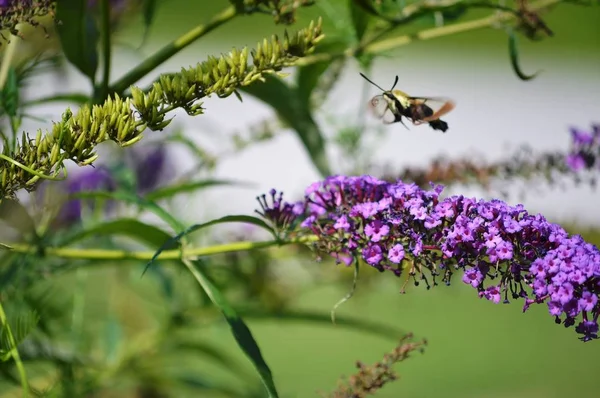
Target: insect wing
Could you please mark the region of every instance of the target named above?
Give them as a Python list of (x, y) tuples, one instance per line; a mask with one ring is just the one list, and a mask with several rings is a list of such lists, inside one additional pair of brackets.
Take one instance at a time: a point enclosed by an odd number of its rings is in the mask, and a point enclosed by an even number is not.
[(383, 95), (379, 95), (372, 98), (369, 102), (369, 108), (373, 114), (375, 116), (380, 119), (386, 124), (391, 124), (397, 121), (396, 116), (390, 107), (388, 102)]
[(440, 119), (442, 117), (453, 110), (455, 107), (455, 102), (448, 98), (442, 97), (433, 97), (429, 98), (423, 97), (411, 97), (411, 108), (413, 116), (413, 123), (419, 124), (422, 123)]
[(388, 103), (383, 95), (377, 95), (370, 100), (368, 105), (370, 110), (373, 114), (375, 116), (380, 119), (384, 117), (389, 108)]

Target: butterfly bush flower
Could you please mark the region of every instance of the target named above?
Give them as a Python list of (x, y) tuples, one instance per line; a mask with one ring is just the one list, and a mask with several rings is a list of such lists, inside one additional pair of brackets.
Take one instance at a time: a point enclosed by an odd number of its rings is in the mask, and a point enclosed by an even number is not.
[(600, 169), (600, 124), (596, 124), (592, 126), (592, 131), (588, 132), (582, 131), (575, 128), (571, 128), (572, 141), (571, 145), (571, 149), (565, 160), (566, 163), (569, 168), (574, 171), (579, 171), (585, 169), (589, 170), (595, 168)]
[[(276, 200), (272, 191), (275, 205), (270, 210), (263, 207), (263, 214), (275, 213), (275, 219), (284, 218), (286, 226), (292, 224), (291, 217), (296, 217), (300, 222), (300, 230), (315, 236), (317, 249), (336, 257), (362, 258), (366, 263), (382, 272), (391, 271), (398, 277), (407, 271), (416, 284), (423, 282), (429, 288), (440, 280), (449, 285), (454, 271), (463, 270), (462, 281), (476, 289), (480, 297), (496, 303), (519, 299), (524, 301), (524, 312), (533, 303), (546, 303), (550, 314), (567, 327), (577, 324), (575, 329), (584, 341), (598, 338), (598, 327), (600, 283), (600, 250), (577, 236), (569, 236), (563, 228), (546, 220), (543, 216), (530, 214), (521, 205), (511, 206), (500, 200), (478, 200), (462, 196), (440, 197), (443, 187), (433, 184), (431, 190), (423, 190), (415, 184), (407, 184), (400, 181), (391, 183), (368, 176), (334, 176), (308, 186), (303, 205), (282, 204), (280, 195)], [(292, 212), (291, 208), (304, 209), (304, 213)]]

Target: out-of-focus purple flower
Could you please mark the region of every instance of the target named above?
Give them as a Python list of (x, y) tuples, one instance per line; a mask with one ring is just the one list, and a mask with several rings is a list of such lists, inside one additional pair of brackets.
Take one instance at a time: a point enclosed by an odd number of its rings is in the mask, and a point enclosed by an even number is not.
[(169, 172), (170, 168), (167, 148), (163, 145), (141, 145), (138, 147), (133, 147), (130, 151), (132, 162), (136, 178), (136, 186), (138, 193), (143, 194), (151, 191), (157, 188), (165, 181), (170, 178)]
[[(441, 185), (430, 191), (421, 190), (416, 184), (392, 183), (377, 180), (370, 176), (343, 177), (335, 176), (311, 185), (306, 191), (304, 221), (300, 224), (304, 231), (315, 236), (317, 248), (329, 254), (346, 253), (356, 258), (363, 258), (367, 264), (381, 271), (390, 270), (399, 276), (403, 271), (402, 263), (408, 259), (407, 269), (417, 284), (422, 281), (428, 286), (437, 284), (436, 280), (440, 275), (444, 283), (449, 284), (454, 271), (461, 268), (464, 272), (463, 281), (477, 289), (480, 296), (496, 303), (510, 299), (525, 299), (524, 311), (533, 303), (547, 303), (550, 314), (556, 317), (557, 322), (570, 326), (581, 320), (575, 330), (586, 340), (597, 338), (597, 323), (600, 312), (600, 250), (577, 236), (571, 236), (559, 225), (550, 223), (542, 215), (530, 215), (522, 205), (511, 206), (500, 200), (487, 201), (457, 196), (440, 199)], [(293, 205), (281, 203), (281, 196), (276, 201), (273, 191), (275, 220)]]
[[(80, 192), (101, 191), (113, 191), (116, 187), (116, 183), (107, 168), (100, 166), (95, 168), (87, 167), (80, 171), (75, 175), (69, 178), (66, 182), (66, 187), (63, 193), (67, 195)], [(61, 225), (70, 225), (77, 222), (81, 219), (83, 206), (93, 206), (94, 200), (73, 199), (68, 201), (62, 205), (60, 212), (57, 218), (57, 222)], [(106, 209), (110, 208), (111, 202), (106, 202)]]
[(600, 167), (600, 124), (592, 125), (592, 131), (588, 133), (575, 128), (571, 128), (571, 135), (572, 137), (571, 148), (568, 154), (565, 158), (566, 165), (572, 170), (576, 172), (585, 169), (589, 170), (595, 167)]

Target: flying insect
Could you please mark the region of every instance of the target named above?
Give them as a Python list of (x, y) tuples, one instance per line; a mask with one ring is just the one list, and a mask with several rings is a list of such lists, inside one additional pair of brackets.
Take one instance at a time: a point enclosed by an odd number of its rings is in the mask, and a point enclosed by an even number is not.
[(369, 105), (370, 109), (377, 118), (382, 119), (383, 123), (388, 124), (399, 122), (408, 128), (404, 123), (402, 119), (404, 117), (408, 119), (415, 125), (427, 123), (435, 130), (446, 132), (448, 128), (448, 124), (440, 118), (454, 109), (455, 103), (450, 99), (443, 97), (413, 97), (399, 90), (394, 90), (400, 77), (396, 76), (393, 86), (390, 90), (385, 90), (369, 79), (363, 73), (359, 74), (370, 83), (381, 90), (382, 94), (375, 96), (370, 100)]

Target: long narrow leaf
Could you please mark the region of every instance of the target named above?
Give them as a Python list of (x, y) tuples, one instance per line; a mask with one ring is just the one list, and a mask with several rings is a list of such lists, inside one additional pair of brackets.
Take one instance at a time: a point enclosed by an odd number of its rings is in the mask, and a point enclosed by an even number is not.
[(67, 246), (92, 236), (99, 235), (125, 235), (144, 243), (153, 248), (160, 247), (165, 241), (170, 239), (171, 235), (157, 227), (134, 219), (120, 219), (91, 227), (77, 232), (60, 241), (60, 246)]
[(137, 206), (153, 213), (159, 217), (176, 231), (181, 231), (185, 229), (185, 226), (165, 210), (152, 201), (130, 193), (122, 191), (112, 192), (96, 191), (98, 192), (81, 192), (71, 195), (70, 198), (81, 199), (85, 199), (89, 198), (93, 199), (97, 198), (112, 199), (137, 205)]
[(252, 185), (245, 182), (241, 182), (230, 180), (223, 180), (209, 179), (207, 180), (203, 180), (163, 187), (156, 190), (145, 195), (145, 198), (151, 200), (157, 200), (172, 197), (178, 194), (192, 192), (206, 188), (217, 186), (222, 186), (237, 185), (241, 186), (245, 185), (250, 187)]
[[(241, 315), (248, 319), (267, 320), (276, 320), (291, 322), (309, 322), (332, 326), (331, 317), (329, 313), (323, 313), (307, 310), (293, 310), (287, 309), (281, 312), (275, 312), (258, 309), (244, 309), (239, 311)], [(387, 325), (356, 318), (343, 317), (341, 318), (336, 318), (335, 326), (341, 326), (355, 329), (396, 340), (401, 335), (406, 332)]]
[(528, 75), (523, 72), (519, 64), (519, 59), (517, 38), (515, 32), (511, 29), (508, 30), (509, 40), (509, 50), (511, 65), (514, 71), (521, 80), (527, 81), (533, 79), (542, 71), (538, 71), (531, 75)]
[(278, 395), (271, 371), (263, 357), (259, 347), (250, 330), (243, 320), (229, 304), (218, 288), (206, 277), (201, 267), (197, 266), (198, 262), (184, 260), (184, 262), (213, 303), (222, 313), (230, 326), (233, 335), (239, 346), (251, 361), (258, 372), (261, 379), (268, 393), (268, 397), (277, 398)]
[(237, 222), (248, 223), (265, 229), (271, 233), (276, 239), (277, 236), (274, 230), (260, 218), (244, 215), (235, 215), (231, 216), (227, 216), (201, 224), (193, 225), (167, 241), (160, 247), (146, 266), (144, 273), (165, 249), (173, 247), (173, 245), (181, 240), (181, 238), (199, 230), (218, 224)]

